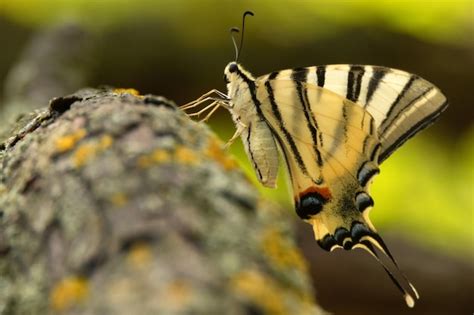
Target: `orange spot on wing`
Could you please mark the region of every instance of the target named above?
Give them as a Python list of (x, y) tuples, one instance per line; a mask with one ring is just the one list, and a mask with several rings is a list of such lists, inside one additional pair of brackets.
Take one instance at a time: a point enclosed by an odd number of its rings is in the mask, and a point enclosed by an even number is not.
[(299, 197), (301, 200), (301, 197), (307, 194), (315, 192), (319, 194), (324, 198), (327, 200), (331, 199), (332, 197), (332, 195), (328, 187), (322, 187), (312, 186), (299, 193)]

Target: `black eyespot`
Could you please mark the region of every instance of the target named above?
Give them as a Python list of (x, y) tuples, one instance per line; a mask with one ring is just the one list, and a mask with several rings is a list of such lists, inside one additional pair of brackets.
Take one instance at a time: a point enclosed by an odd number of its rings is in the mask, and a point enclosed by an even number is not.
[(238, 69), (237, 63), (234, 62), (230, 64), (229, 67), (229, 72), (232, 73), (237, 71)]
[(372, 234), (372, 233), (367, 226), (366, 227), (363, 223), (356, 221), (354, 221), (351, 228), (351, 236), (354, 242), (358, 243), (362, 237), (369, 235), (370, 237)]
[(343, 245), (343, 241), (347, 238), (349, 238), (351, 237), (350, 233), (346, 228), (340, 227), (336, 229), (334, 234), (334, 238), (338, 244), (342, 246)]
[(310, 219), (311, 216), (317, 214), (321, 211), (323, 206), (326, 201), (324, 197), (319, 194), (315, 192), (311, 192), (301, 197), (301, 199), (296, 204), (296, 212), (300, 218), (305, 219)]
[(317, 242), (321, 248), (327, 251), (330, 251), (333, 246), (336, 245), (337, 245), (337, 243), (333, 236), (329, 234), (326, 234), (322, 239), (317, 241)]
[(230, 83), (230, 80), (226, 77), (228, 76), (224, 74), (224, 77), (223, 78), (225, 83), (228, 84)]
[(356, 194), (355, 199), (355, 204), (357, 208), (360, 212), (363, 212), (366, 208), (375, 206), (374, 205), (374, 202), (372, 198), (365, 192), (360, 192)]

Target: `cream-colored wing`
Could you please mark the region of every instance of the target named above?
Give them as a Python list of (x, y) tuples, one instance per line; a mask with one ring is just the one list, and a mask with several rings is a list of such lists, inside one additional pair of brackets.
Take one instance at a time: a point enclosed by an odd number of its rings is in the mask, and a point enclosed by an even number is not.
[[(332, 91), (301, 81), (284, 79), (280, 81), (278, 71), (258, 80), (257, 97), (261, 104), (260, 109), (264, 119), (272, 131), (285, 157), (292, 183), (296, 211), (300, 217), (313, 225), (316, 239), (322, 248), (330, 250), (340, 247), (347, 249), (364, 248), (377, 258), (377, 254), (372, 246), (377, 247), (396, 264), (386, 246), (369, 220), (368, 214), (373, 205), (373, 201), (369, 194), (368, 188), (373, 175), (378, 173), (378, 156), (380, 148), (373, 117), (362, 107)], [(404, 295), (409, 305), (413, 304), (413, 298), (399, 283), (384, 265), (384, 267)]]
[(448, 103), (446, 98), (439, 89), (429, 82), (416, 75), (404, 71), (378, 66), (348, 65), (329, 65), (280, 71), (278, 77), (282, 80), (295, 80), (317, 85), (333, 92), (359, 105), (372, 115), (381, 144), (381, 148), (378, 163), (382, 162), (407, 140), (423, 129), (432, 124), (447, 107)]

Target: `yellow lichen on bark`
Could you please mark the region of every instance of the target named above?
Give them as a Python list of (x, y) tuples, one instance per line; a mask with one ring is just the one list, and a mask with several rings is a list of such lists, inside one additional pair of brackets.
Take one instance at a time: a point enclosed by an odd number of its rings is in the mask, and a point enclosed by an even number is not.
[(160, 164), (161, 163), (168, 162), (172, 160), (172, 155), (167, 150), (161, 149), (156, 149), (152, 152), (141, 156), (137, 159), (137, 165), (141, 168), (148, 168), (154, 165)]
[(114, 194), (110, 197), (110, 201), (116, 206), (121, 207), (125, 205), (128, 201), (128, 199), (125, 193), (123, 193), (119, 192)]
[(284, 237), (279, 230), (272, 228), (268, 228), (263, 232), (261, 246), (265, 256), (269, 259), (271, 264), (280, 268), (287, 269), (296, 269), (302, 272), (307, 272), (307, 266), (304, 259), (301, 255), (297, 248), (286, 239)]
[(109, 135), (105, 134), (107, 135), (103, 135), (100, 139), (98, 147), (99, 149), (104, 150), (108, 148), (112, 145), (113, 141), (113, 138)]
[(210, 158), (218, 163), (226, 170), (237, 169), (238, 164), (234, 158), (226, 154), (222, 148), (221, 142), (214, 137), (203, 151), (198, 151), (182, 146), (177, 146), (174, 152), (162, 149), (157, 149), (150, 153), (138, 157), (137, 164), (140, 168), (147, 168), (157, 164), (176, 161), (175, 162), (187, 165), (196, 165), (204, 159)]
[(175, 156), (177, 161), (183, 164), (194, 165), (198, 163), (200, 159), (196, 152), (186, 147), (182, 146), (178, 146), (175, 152)]
[(235, 160), (235, 159), (230, 156), (226, 154), (222, 148), (222, 144), (218, 139), (214, 138), (212, 138), (209, 142), (208, 146), (205, 152), (206, 156), (207, 156), (213, 159), (223, 166), (224, 169), (229, 170), (237, 168), (238, 164)]
[(153, 256), (151, 246), (145, 243), (137, 243), (132, 246), (127, 255), (126, 259), (128, 264), (133, 267), (136, 268), (141, 268), (145, 267), (151, 263)]
[(79, 146), (75, 151), (73, 155), (73, 162), (76, 167), (80, 167), (84, 165), (91, 159), (99, 153), (107, 149), (111, 146), (113, 142), (113, 138), (109, 135), (103, 135), (99, 140), (95, 142), (85, 143)]
[(89, 287), (88, 282), (85, 278), (81, 277), (72, 276), (64, 279), (55, 285), (52, 290), (50, 294), (50, 303), (52, 308), (56, 311), (64, 311), (80, 303), (85, 300), (87, 296), (89, 291)]
[(96, 151), (96, 146), (95, 144), (87, 143), (88, 144), (83, 144), (78, 147), (74, 153), (73, 158), (74, 163), (76, 167), (80, 167), (84, 165), (90, 159), (95, 155)]
[(264, 310), (266, 315), (286, 315), (291, 313), (284, 302), (285, 293), (273, 279), (256, 270), (249, 270), (241, 272), (232, 278), (231, 284), (234, 291), (241, 296), (247, 299)]
[(80, 129), (79, 129), (75, 132), (58, 138), (55, 142), (56, 150), (61, 153), (70, 150), (75, 146), (77, 142), (83, 138), (86, 134), (86, 130), (82, 128)]
[(154, 163), (152, 159), (149, 155), (145, 155), (138, 157), (137, 162), (138, 167), (143, 168), (147, 168), (151, 167)]
[(185, 305), (190, 299), (192, 295), (192, 289), (188, 283), (182, 280), (175, 280), (170, 282), (166, 288), (165, 296), (166, 296), (165, 300), (173, 304), (181, 306)]
[(152, 152), (154, 153), (151, 154), (151, 158), (154, 162), (158, 163), (170, 161), (171, 159), (171, 157), (168, 151), (162, 149), (158, 149)]
[(133, 88), (117, 88), (113, 90), (114, 93), (121, 94), (125, 94), (125, 93), (133, 95), (138, 97), (142, 97), (139, 91)]
[(231, 278), (231, 289), (241, 297), (247, 300), (261, 309), (264, 314), (271, 315), (304, 314), (314, 314), (314, 301), (312, 295), (305, 291), (299, 291), (295, 288), (283, 286), (277, 282), (271, 277), (258, 270), (246, 270), (237, 274)]

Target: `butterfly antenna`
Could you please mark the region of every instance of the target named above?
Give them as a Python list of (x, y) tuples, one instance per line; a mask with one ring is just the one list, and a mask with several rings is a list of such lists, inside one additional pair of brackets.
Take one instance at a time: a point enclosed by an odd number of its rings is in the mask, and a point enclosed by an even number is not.
[(236, 62), (239, 56), (239, 49), (236, 42), (234, 35), (234, 33), (238, 33), (241, 31), (236, 27), (232, 27), (230, 30), (231, 38), (234, 46), (235, 52), (235, 60)]
[(254, 13), (250, 11), (246, 11), (243, 15), (242, 20), (242, 32), (240, 44), (236, 58), (236, 61), (238, 61), (238, 58), (242, 50), (243, 45), (244, 41), (245, 27), (245, 19), (247, 15), (254, 16)]

